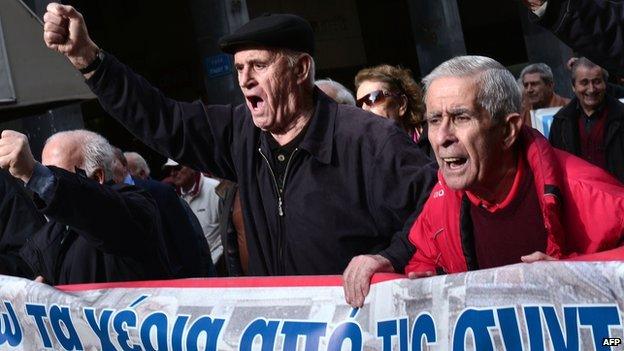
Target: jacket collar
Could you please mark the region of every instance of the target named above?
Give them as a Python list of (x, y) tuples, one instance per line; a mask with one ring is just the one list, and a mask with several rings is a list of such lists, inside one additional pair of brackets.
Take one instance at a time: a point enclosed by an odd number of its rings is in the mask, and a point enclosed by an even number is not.
[(307, 132), (304, 138), (301, 142), (300, 147), (308, 152), (321, 163), (330, 164), (331, 160), (334, 142), (333, 143), (336, 117), (338, 107), (336, 103), (319, 89), (315, 87), (314, 92), (314, 100), (315, 110), (310, 120)]
[[(333, 148), (333, 141), (337, 108), (337, 103), (315, 86), (313, 94), (314, 111), (309, 123), (304, 132), (305, 134), (298, 147), (305, 150), (321, 163), (330, 164)], [(254, 129), (258, 131), (260, 136), (257, 145), (268, 155), (271, 149), (268, 140), (269, 136), (265, 133), (261, 132), (255, 125)], [(251, 121), (251, 116), (248, 108), (246, 111)]]

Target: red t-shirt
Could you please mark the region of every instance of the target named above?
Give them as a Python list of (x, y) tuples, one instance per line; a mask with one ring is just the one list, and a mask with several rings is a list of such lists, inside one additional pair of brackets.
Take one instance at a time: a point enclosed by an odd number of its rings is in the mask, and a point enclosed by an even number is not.
[(480, 199), (472, 194), (467, 193), (471, 206), (470, 214), (473, 225), (474, 244), (478, 267), (482, 269), (502, 266), (521, 262), (521, 256), (530, 254), (536, 251), (544, 252), (546, 248), (547, 234), (544, 224), (537, 193), (530, 168), (526, 166), (526, 162), (520, 157), (514, 182), (508, 196), (499, 204), (492, 204)]

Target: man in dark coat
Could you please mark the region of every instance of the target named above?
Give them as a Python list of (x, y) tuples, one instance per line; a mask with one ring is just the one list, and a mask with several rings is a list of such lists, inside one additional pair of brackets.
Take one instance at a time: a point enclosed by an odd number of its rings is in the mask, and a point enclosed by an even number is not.
[(135, 187), (111, 184), (113, 155), (111, 147), (104, 138), (95, 133), (83, 130), (57, 133), (47, 141), (42, 154), (42, 164), (35, 162), (29, 148), (27, 137), (14, 131), (4, 130), (0, 139), (0, 167), (7, 170), (15, 177), (22, 180), (35, 194), (35, 204), (50, 220), (44, 227), (32, 236), (21, 249), (20, 254), (36, 275), (53, 285), (64, 284), (161, 279), (170, 278), (170, 273), (160, 229), (160, 219), (155, 205), (149, 195)]
[[(115, 158), (113, 170), (114, 178), (116, 183), (126, 183), (147, 190), (157, 205), (160, 216), (169, 262), (172, 268), (172, 277), (178, 278), (215, 276), (215, 269), (210, 256), (210, 250), (199, 225), (199, 232), (192, 222), (194, 215), (188, 206), (185, 206), (172, 187), (149, 178), (149, 168), (132, 176), (129, 171), (129, 163), (124, 154), (119, 148), (113, 147)], [(142, 157), (135, 153), (135, 157)]]
[(26, 241), (30, 237), (46, 223), (44, 216), (38, 212), (29, 196), (26, 192), (23, 185), (5, 171), (1, 169), (0, 174), (0, 274), (27, 277), (32, 278), (32, 272), (27, 264), (23, 261), (19, 255), (19, 251)]
[[(382, 267), (387, 271), (400, 271), (415, 250), (401, 230), (407, 217), (422, 205), (435, 181), (435, 172), (428, 159), (394, 123), (353, 107), (337, 104), (314, 86), (314, 36), (310, 23), (294, 15), (274, 14), (253, 19), (231, 35), (222, 38), (220, 44), (223, 51), (234, 54), (234, 64), (246, 103), (240, 106), (204, 105), (200, 102), (184, 103), (168, 99), (112, 56), (100, 50), (89, 38), (82, 16), (72, 7), (51, 3), (45, 16), (44, 37), (48, 46), (66, 55), (72, 64), (82, 72), (104, 108), (144, 142), (164, 155), (190, 167), (239, 183), (249, 255), (249, 272), (253, 275), (335, 274), (342, 273), (354, 256), (363, 255), (357, 266)], [(362, 271), (363, 280), (370, 278), (367, 269)]]
[(536, 16), (535, 21), (544, 27), (549, 29), (561, 40), (575, 50), (610, 71), (621, 73), (624, 72), (624, 28), (624, 4), (620, 1), (572, 0), (523, 0), (527, 7), (534, 12)]
[(600, 67), (585, 58), (579, 58), (572, 68), (572, 79), (573, 87), (576, 97), (554, 115), (549, 136), (549, 140), (553, 146), (576, 155), (608, 171), (622, 182), (624, 182), (624, 105), (614, 98), (606, 94), (607, 73)]

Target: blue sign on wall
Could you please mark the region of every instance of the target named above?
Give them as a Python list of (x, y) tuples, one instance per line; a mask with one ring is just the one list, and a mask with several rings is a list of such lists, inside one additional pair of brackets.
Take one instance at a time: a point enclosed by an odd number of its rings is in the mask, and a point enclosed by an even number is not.
[(229, 75), (232, 71), (233, 67), (232, 56), (225, 54), (219, 54), (211, 56), (204, 58), (204, 64), (206, 72), (206, 76), (210, 79), (222, 76)]

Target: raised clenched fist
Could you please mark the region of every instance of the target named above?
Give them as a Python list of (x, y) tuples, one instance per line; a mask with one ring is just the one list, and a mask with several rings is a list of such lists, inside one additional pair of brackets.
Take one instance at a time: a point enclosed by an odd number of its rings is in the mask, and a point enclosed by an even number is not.
[(47, 7), (47, 12), (43, 15), (44, 25), (44, 41), (48, 47), (65, 55), (78, 70), (86, 67), (96, 58), (99, 48), (90, 38), (82, 15), (71, 6), (63, 5), (56, 3), (50, 3)]

